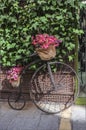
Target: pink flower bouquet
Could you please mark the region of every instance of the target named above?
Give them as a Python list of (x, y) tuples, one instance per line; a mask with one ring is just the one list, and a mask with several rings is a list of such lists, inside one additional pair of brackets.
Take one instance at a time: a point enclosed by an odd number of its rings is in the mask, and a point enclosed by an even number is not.
[(32, 37), (32, 44), (36, 47), (36, 51), (37, 53), (41, 59), (42, 60), (50, 60), (56, 56), (56, 51), (55, 47), (58, 46), (59, 46), (59, 45), (62, 41), (58, 39), (54, 36), (46, 34), (39, 34), (34, 37)]
[(63, 42), (62, 41), (58, 39), (54, 36), (51, 35), (51, 36), (47, 34), (39, 34), (34, 37), (33, 35), (32, 40), (32, 44), (36, 47), (38, 47), (46, 49), (51, 45), (55, 46), (59, 46), (59, 43)]
[(11, 84), (12, 81), (17, 81), (19, 77), (19, 75), (23, 68), (21, 67), (13, 67), (9, 70), (8, 70), (7, 74), (7, 78)]

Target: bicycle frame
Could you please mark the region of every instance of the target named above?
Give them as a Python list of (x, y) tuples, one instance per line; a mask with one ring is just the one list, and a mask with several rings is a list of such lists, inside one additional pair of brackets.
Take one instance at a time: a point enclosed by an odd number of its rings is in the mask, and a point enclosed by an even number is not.
[[(29, 67), (30, 69), (30, 66), (34, 65), (40, 62), (46, 65), (46, 66), (48, 70), (51, 82), (52, 86), (50, 91), (49, 89), (49, 93), (54, 90), (55, 90), (56, 87), (55, 86), (54, 78), (53, 77), (50, 65), (50, 63), (49, 65), (50, 61), (43, 61), (40, 59), (36, 59), (36, 60), (31, 62), (25, 66), (25, 68), (21, 71), (20, 76), (21, 76), (25, 73), (26, 69), (27, 71)], [(19, 91), (19, 93), (22, 93), (21, 82), (20, 80)], [(40, 66), (41, 66), (41, 65), (40, 64)]]
[[(34, 60), (25, 66), (20, 74), (20, 83), (18, 87), (18, 92), (16, 93), (11, 94), (8, 98), (8, 102), (11, 107), (12, 108), (16, 110), (21, 110), (25, 105), (26, 101), (23, 94), (22, 90), (22, 77), (24, 80), (24, 75), (27, 71), (31, 70), (31, 66), (33, 65), (37, 65), (38, 67), (28, 82), (30, 83), (29, 90), (30, 90), (28, 94), (29, 94), (29, 100), (33, 102), (39, 109), (45, 112), (52, 113), (56, 113), (64, 110), (71, 106), (75, 101), (75, 100), (77, 97), (78, 91), (74, 89), (76, 84), (77, 82), (78, 84), (78, 78), (76, 72), (68, 65), (67, 64), (55, 61), (55, 59), (47, 61), (43, 61), (40, 59), (36, 59), (35, 57), (35, 60)], [(61, 110), (60, 108), (60, 105), (64, 105)], [(71, 84), (73, 87), (72, 89), (69, 88), (69, 84), (71, 88)], [(18, 106), (17, 108), (15, 105), (16, 103)], [(49, 109), (47, 109), (47, 106), (49, 106)], [(52, 107), (52, 105), (54, 106), (56, 107)], [(12, 100), (13, 98), (14, 102)], [(21, 105), (19, 104), (20, 102), (21, 104)], [(53, 109), (56, 108), (58, 109)], [(49, 85), (48, 83), (49, 81)], [(67, 90), (67, 94), (66, 92)], [(60, 98), (61, 96), (61, 100)], [(22, 104), (21, 102), (22, 100)], [(75, 77), (72, 77), (73, 76)], [(42, 105), (44, 106), (41, 106)]]

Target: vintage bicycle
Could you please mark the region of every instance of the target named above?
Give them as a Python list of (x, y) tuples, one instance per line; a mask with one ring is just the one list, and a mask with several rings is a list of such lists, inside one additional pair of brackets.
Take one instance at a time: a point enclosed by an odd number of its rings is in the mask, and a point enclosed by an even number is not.
[[(22, 93), (22, 78), (26, 71), (29, 70), (30, 66), (34, 64), (37, 64), (37, 66), (40, 62), (40, 67), (35, 71), (31, 79), (29, 89), (28, 89), (30, 92), (30, 97), (31, 99), (38, 108), (44, 112), (51, 113), (51, 114), (56, 113), (58, 113), (66, 109), (72, 105), (75, 101), (78, 95), (79, 91), (79, 81), (78, 76), (75, 70), (70, 66), (68, 64), (59, 62), (54, 60), (55, 59), (48, 61), (43, 61), (40, 59), (36, 59), (36, 60), (32, 62), (25, 66), (20, 74), (20, 82), (19, 87), (18, 85), (19, 91), (17, 92), (12, 92), (8, 98), (8, 103), (12, 109), (19, 110), (23, 109), (26, 103), (26, 101), (23, 94)], [(30, 56), (30, 57), (34, 56), (34, 54)]]

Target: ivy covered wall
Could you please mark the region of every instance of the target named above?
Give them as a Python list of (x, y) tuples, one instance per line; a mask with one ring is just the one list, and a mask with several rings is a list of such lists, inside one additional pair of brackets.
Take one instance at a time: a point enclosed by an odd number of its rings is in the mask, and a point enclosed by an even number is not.
[(55, 35), (55, 36), (63, 41), (57, 50), (57, 56), (56, 58), (60, 60), (65, 60), (71, 61), (74, 59), (75, 55), (75, 44), (76, 46), (75, 35), (77, 34), (81, 34), (82, 32), (79, 28), (78, 24), (79, 20), (78, 8), (79, 9), (81, 5), (79, 0), (0, 0), (0, 56), (1, 60), (0, 61), (3, 66), (13, 66), (20, 63), (24, 62), (28, 62), (28, 57), (34, 50), (33, 46), (31, 44), (31, 36), (32, 36), (39, 33), (47, 33), (51, 35)]

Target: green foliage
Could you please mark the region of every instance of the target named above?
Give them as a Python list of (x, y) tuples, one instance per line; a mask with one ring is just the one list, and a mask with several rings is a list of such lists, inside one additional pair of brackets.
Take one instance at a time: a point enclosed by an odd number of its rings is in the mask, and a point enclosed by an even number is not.
[(0, 49), (1, 63), (5, 66), (13, 66), (17, 64), (19, 64), (23, 62), (29, 62), (28, 57), (34, 50), (31, 44), (31, 36), (36, 34), (39, 33), (47, 33), (55, 36), (63, 41), (61, 45), (57, 50), (57, 59), (61, 59), (59, 60), (65, 59), (65, 56), (69, 61), (73, 60), (73, 52), (75, 48), (75, 44), (74, 37), (77, 34), (81, 34), (82, 32), (79, 28), (78, 24), (79, 18), (78, 9), (81, 7), (80, 0), (23, 0), (25, 1), (19, 0), (0, 0)]

